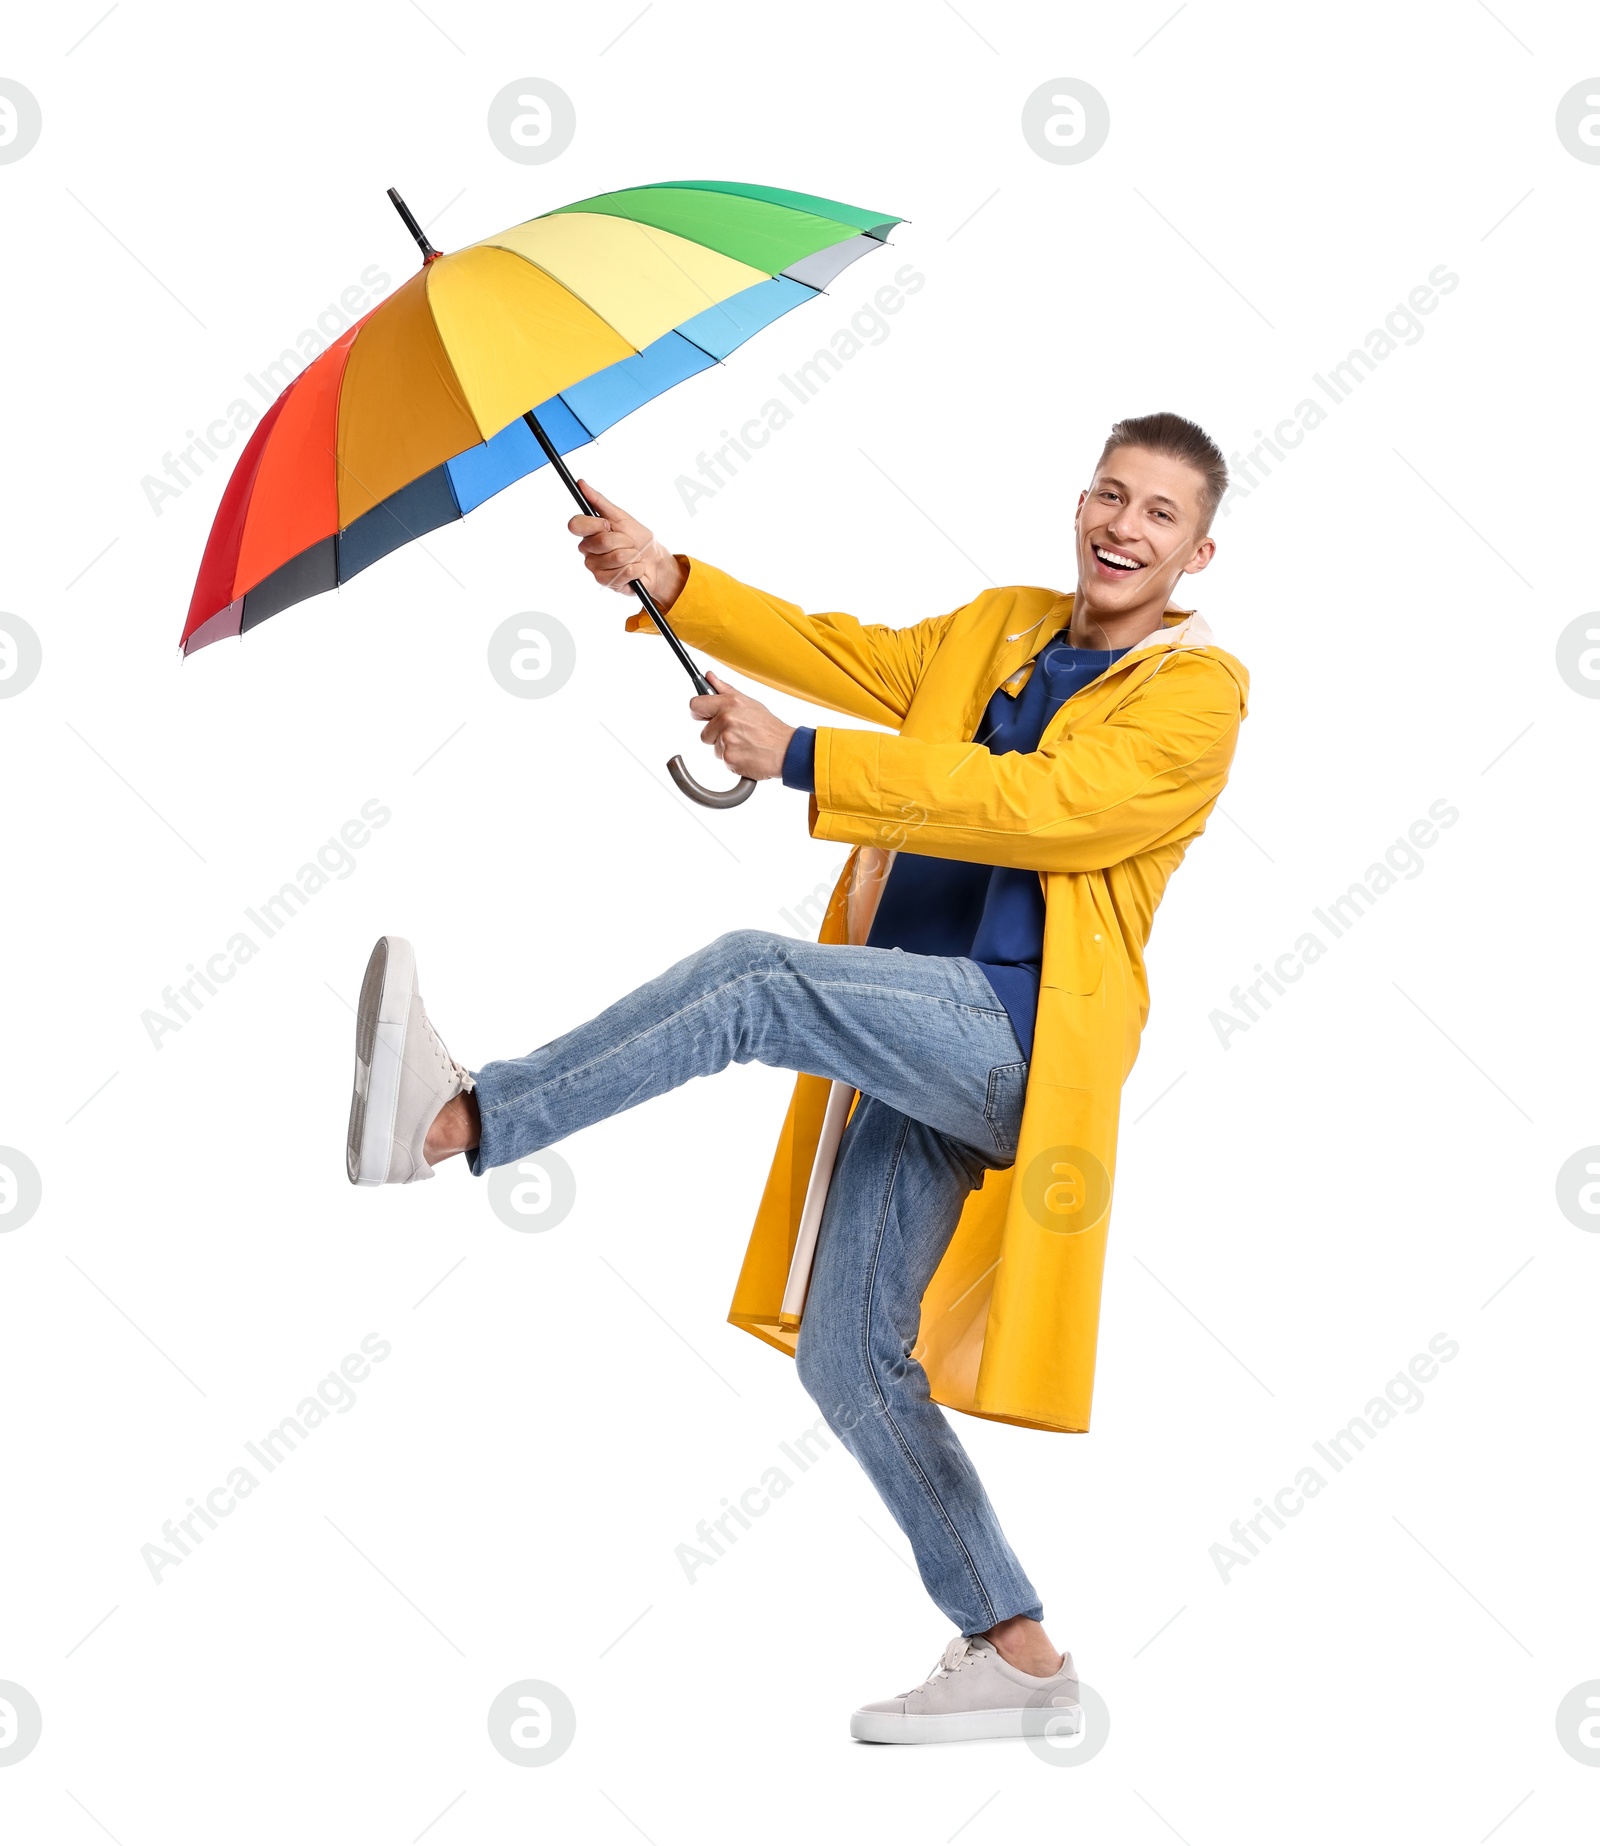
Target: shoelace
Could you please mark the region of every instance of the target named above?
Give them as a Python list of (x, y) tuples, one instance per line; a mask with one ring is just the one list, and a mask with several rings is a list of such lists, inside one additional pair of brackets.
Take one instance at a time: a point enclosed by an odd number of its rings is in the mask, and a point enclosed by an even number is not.
[(450, 1073), (464, 1091), (469, 1091), (475, 1087), (468, 1071), (450, 1055), (424, 1010), (423, 1017), (427, 1027), (429, 1043), (441, 1068)]
[(978, 1651), (972, 1646), (968, 1636), (957, 1635), (947, 1646), (933, 1670), (921, 1685), (896, 1696), (909, 1697), (926, 1686), (951, 1676), (963, 1667), (979, 1657)]

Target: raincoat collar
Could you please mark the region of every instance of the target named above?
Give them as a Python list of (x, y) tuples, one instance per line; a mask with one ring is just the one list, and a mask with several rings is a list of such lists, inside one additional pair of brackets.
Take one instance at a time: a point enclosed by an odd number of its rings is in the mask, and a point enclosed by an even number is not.
[(1132, 647), (1123, 658), (1132, 658), (1150, 648), (1165, 645), (1173, 647), (1204, 647), (1214, 645), (1215, 637), (1207, 622), (1197, 610), (1186, 610), (1170, 606), (1163, 612), (1162, 625)]
[[(1045, 616), (1025, 629), (1003, 636), (999, 656), (984, 686), (975, 694), (969, 729), (974, 727), (993, 692), (1003, 688), (1015, 696), (1030, 677), (1034, 661), (1070, 623), (1075, 601), (1074, 593), (1060, 592)], [(1170, 606), (1163, 612), (1162, 625), (1126, 651), (1089, 685), (1098, 686), (1153, 650), (1214, 647), (1214, 633), (1198, 611)], [(1024, 652), (1022, 659), (1001, 673), (1012, 650)], [(1087, 690), (1087, 686), (1079, 688), (1077, 696)]]

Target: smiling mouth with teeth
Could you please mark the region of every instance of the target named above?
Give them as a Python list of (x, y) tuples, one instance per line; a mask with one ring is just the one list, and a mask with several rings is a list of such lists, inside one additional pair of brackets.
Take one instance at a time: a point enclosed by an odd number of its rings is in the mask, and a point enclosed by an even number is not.
[(1126, 555), (1095, 545), (1094, 550), (1097, 558), (1109, 567), (1133, 572), (1144, 567), (1141, 562)]

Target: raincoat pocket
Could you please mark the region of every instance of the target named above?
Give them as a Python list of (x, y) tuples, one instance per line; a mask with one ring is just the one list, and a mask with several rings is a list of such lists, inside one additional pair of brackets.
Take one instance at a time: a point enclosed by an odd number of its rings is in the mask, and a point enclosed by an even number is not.
[(1047, 950), (1044, 964), (1050, 975), (1040, 984), (1044, 987), (1079, 996), (1093, 995), (1099, 990), (1104, 974), (1105, 950), (1105, 932), (1103, 928), (1095, 928), (1069, 938), (1054, 955)]

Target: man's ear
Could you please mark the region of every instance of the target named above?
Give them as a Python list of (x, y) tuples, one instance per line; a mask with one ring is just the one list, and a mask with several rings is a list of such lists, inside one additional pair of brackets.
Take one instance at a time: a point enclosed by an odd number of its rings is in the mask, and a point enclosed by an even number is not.
[(1190, 560), (1183, 568), (1183, 574), (1194, 574), (1206, 568), (1214, 556), (1216, 548), (1214, 540), (1208, 535), (1198, 543)]

